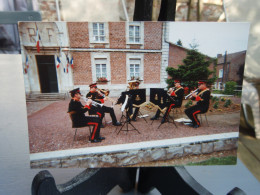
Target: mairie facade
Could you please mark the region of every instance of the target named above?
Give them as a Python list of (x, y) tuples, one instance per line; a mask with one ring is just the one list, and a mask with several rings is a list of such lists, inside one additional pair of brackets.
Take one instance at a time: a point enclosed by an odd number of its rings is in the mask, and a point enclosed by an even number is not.
[[(19, 31), (21, 39), (23, 64), (23, 68), (26, 68), (24, 75), (26, 93), (56, 93), (67, 92), (73, 88), (80, 87), (84, 92), (89, 89), (88, 85), (98, 81), (98, 87), (108, 89), (116, 95), (125, 90), (130, 79), (138, 79), (142, 80), (141, 87), (146, 88), (166, 87), (165, 79), (168, 77), (165, 70), (168, 65), (169, 53), (168, 32), (168, 24), (163, 22), (108, 22), (104, 23), (98, 22), (21, 22), (19, 25)], [(38, 39), (40, 47), (38, 51), (36, 45)]]

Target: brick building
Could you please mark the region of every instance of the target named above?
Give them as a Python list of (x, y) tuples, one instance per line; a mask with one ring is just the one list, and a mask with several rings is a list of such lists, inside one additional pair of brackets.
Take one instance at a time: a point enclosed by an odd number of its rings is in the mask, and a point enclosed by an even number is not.
[(223, 89), (224, 86), (227, 81), (234, 81), (238, 83), (239, 85), (243, 85), (242, 84), (243, 71), (245, 63), (246, 51), (239, 51), (241, 52), (231, 53), (229, 54), (225, 53), (224, 55), (220, 54), (217, 55), (217, 60), (218, 60), (217, 64), (216, 69), (217, 76), (218, 78), (215, 84), (215, 88), (218, 89)]
[[(178, 68), (178, 65), (183, 65), (183, 59), (185, 59), (187, 55), (187, 51), (190, 50), (186, 48), (172, 43), (170, 43), (169, 46), (169, 63), (168, 65), (169, 67)], [(214, 63), (212, 62), (209, 67), (209, 69), (213, 71), (214, 69)], [(214, 59), (210, 57), (205, 55), (206, 60), (212, 60)], [(210, 77), (211, 78), (213, 75), (210, 76)]]
[[(79, 86), (83, 91), (89, 90), (88, 86), (90, 83), (97, 82), (102, 78), (106, 78), (108, 82), (103, 82), (99, 83), (101, 88), (111, 89), (112, 95), (117, 95), (126, 89), (128, 81), (134, 77), (143, 80), (141, 84), (141, 88), (162, 87), (166, 86), (165, 80), (167, 76), (165, 69), (168, 65), (169, 48), (168, 37), (168, 24), (161, 22), (110, 22), (106, 23), (96, 22), (46, 22), (42, 23), (28, 22), (23, 22), (19, 24), (19, 29), (22, 46), (23, 65), (25, 65), (27, 56), (29, 60), (29, 67), (26, 75), (24, 75), (26, 92), (39, 92), (43, 93), (58, 92), (65, 92)], [(36, 43), (36, 27), (41, 37), (40, 44), (40, 53), (37, 52)], [(67, 66), (73, 56), (74, 62), (73, 70), (70, 64)], [(58, 69), (57, 56), (61, 62)]]

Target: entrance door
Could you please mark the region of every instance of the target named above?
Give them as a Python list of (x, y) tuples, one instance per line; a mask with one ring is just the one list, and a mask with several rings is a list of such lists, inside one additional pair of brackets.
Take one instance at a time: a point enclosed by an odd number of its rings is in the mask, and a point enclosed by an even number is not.
[(36, 57), (38, 68), (39, 77), (40, 81), (41, 91), (43, 93), (53, 93), (58, 92), (58, 87), (56, 70), (55, 61), (55, 57), (52, 55), (37, 55)]

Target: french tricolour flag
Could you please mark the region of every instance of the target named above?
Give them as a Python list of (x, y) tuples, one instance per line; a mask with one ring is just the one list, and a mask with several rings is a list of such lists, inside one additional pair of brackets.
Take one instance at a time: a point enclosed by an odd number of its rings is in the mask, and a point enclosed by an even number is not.
[(29, 62), (28, 55), (26, 55), (26, 63), (25, 63), (27, 70), (29, 67)]
[(71, 66), (72, 70), (74, 65), (73, 62), (73, 57), (72, 57), (70, 62)]
[(38, 54), (40, 51), (40, 39), (41, 41), (40, 37), (39, 32), (37, 27), (36, 34), (36, 46)]
[(60, 67), (60, 63), (61, 63), (60, 59), (57, 55), (57, 63), (56, 67), (59, 68)]

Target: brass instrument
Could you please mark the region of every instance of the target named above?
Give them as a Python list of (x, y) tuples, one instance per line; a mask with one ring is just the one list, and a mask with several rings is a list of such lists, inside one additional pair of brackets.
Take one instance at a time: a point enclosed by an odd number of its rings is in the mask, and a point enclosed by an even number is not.
[(191, 93), (186, 96), (185, 95), (185, 99), (189, 98), (192, 94), (198, 92), (199, 88), (195, 89), (197, 90), (191, 92)]
[[(92, 103), (91, 104), (95, 107), (100, 107), (98, 106), (102, 107), (104, 105), (92, 100)], [(83, 97), (83, 99), (86, 103), (88, 100), (88, 98)]]
[(97, 89), (101, 94), (102, 95), (103, 93), (104, 96), (102, 97), (108, 96), (110, 92), (107, 88), (107, 90), (105, 89), (101, 89), (97, 88)]
[(176, 89), (176, 87), (172, 88), (169, 88), (167, 92), (168, 95), (171, 95), (170, 89), (172, 89), (172, 91), (175, 91)]

